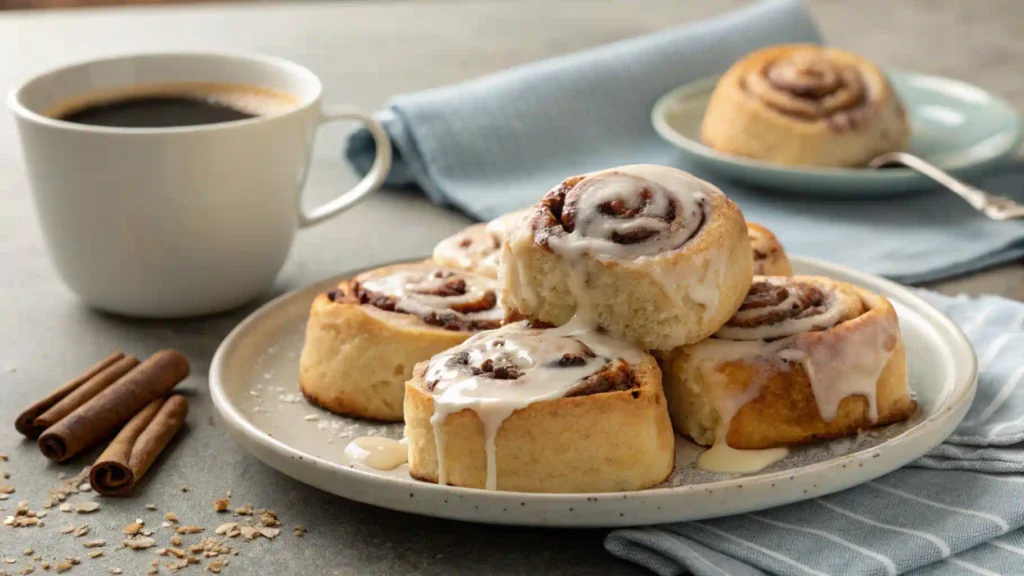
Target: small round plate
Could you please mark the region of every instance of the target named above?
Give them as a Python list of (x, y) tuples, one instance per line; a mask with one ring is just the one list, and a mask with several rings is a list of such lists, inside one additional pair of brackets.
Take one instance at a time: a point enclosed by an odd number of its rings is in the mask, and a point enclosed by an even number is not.
[[(908, 112), (912, 128), (912, 137), (907, 151), (962, 177), (981, 174), (998, 164), (1011, 160), (1022, 141), (1021, 117), (1010, 104), (978, 87), (957, 80), (890, 69), (887, 74)], [(681, 86), (660, 98), (653, 108), (651, 118), (655, 129), (661, 137), (678, 147), (692, 165), (718, 175), (764, 188), (792, 193), (821, 195), (830, 197), (888, 195), (936, 187), (930, 179), (904, 168), (883, 169), (791, 167), (725, 154), (702, 144), (700, 130), (707, 104), (719, 77), (710, 77)]]
[(944, 440), (963, 418), (975, 394), (976, 371), (973, 350), (959, 329), (946, 317), (908, 289), (886, 280), (820, 261), (793, 258), (797, 273), (822, 275), (858, 284), (889, 298), (897, 309), (908, 355), (909, 377), (921, 409), (911, 421), (878, 429), (853, 437), (794, 449), (786, 459), (757, 474), (744, 476), (711, 474), (692, 466), (700, 448), (677, 435), (677, 467), (666, 483), (647, 490), (622, 493), (582, 494), (539, 494), (489, 491), (436, 485), (411, 479), (405, 465), (387, 473), (349, 467), (341, 463), (343, 448), (351, 438), (364, 435), (402, 436), (402, 425), (370, 423), (329, 414), (304, 402), (297, 385), (298, 364), (309, 306), (316, 295), (357, 272), (345, 274), (281, 296), (256, 311), (232, 331), (218, 348), (210, 369), (210, 390), (215, 405), (237, 443), (267, 464), (300, 481), (346, 498), (405, 512), (460, 520), (511, 525), (602, 527), (654, 524), (702, 519), (758, 510), (832, 493), (873, 479), (907, 464)]

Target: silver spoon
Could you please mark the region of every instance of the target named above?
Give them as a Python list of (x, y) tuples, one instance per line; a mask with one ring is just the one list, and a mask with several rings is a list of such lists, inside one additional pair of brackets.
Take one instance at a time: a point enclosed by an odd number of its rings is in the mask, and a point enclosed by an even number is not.
[(901, 165), (916, 171), (934, 180), (958, 195), (978, 211), (984, 214), (991, 219), (1001, 221), (1024, 218), (1024, 206), (1008, 198), (987, 193), (956, 178), (924, 160), (911, 154), (903, 152), (893, 152), (878, 156), (870, 161), (868, 167), (876, 169), (895, 164)]

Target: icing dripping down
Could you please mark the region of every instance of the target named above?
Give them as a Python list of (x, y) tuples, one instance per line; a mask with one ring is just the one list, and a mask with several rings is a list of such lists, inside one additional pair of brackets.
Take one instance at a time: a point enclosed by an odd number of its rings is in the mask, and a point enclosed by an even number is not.
[(407, 439), (396, 440), (378, 436), (365, 436), (353, 439), (346, 445), (342, 457), (342, 462), (347, 465), (359, 465), (382, 471), (389, 471), (407, 462), (408, 458)]
[(714, 445), (699, 455), (697, 461), (697, 466), (701, 469), (711, 472), (737, 474), (748, 474), (758, 472), (785, 458), (789, 451), (787, 447), (782, 447), (759, 450), (739, 450), (728, 445), (725, 437), (724, 428), (719, 428)]
[[(422, 317), (440, 313), (467, 321), (488, 322), (500, 322), (504, 314), (502, 306), (494, 300), (497, 287), (496, 281), (487, 277), (440, 268), (435, 270), (398, 270), (389, 274), (360, 280), (361, 287), (370, 292), (384, 295), (394, 299), (396, 310)], [(459, 282), (459, 291), (448, 291), (449, 284), (454, 280)]]
[[(613, 261), (646, 272), (663, 285), (666, 294), (675, 295), (680, 286), (687, 286), (686, 294), (693, 300), (709, 308), (714, 307), (718, 300), (718, 284), (726, 272), (717, 251), (708, 262), (697, 262), (692, 266), (661, 266), (661, 255), (681, 248), (697, 235), (708, 217), (708, 199), (715, 189), (707, 183), (680, 171), (662, 166), (633, 165), (587, 174), (566, 193), (560, 210), (562, 222), (553, 229), (535, 231), (529, 226), (522, 226), (529, 235), (543, 238), (547, 246), (562, 259), (568, 285), (576, 304), (576, 313), (586, 321), (594, 321), (594, 303), (590, 293), (590, 260)], [(527, 314), (536, 310), (535, 288), (526, 284), (527, 275), (513, 270), (522, 302), (516, 302)]]
[(462, 344), (432, 358), (424, 375), (434, 402), (434, 412), (430, 419), (434, 434), (438, 465), (438, 484), (447, 484), (445, 423), (449, 415), (468, 409), (474, 411), (483, 424), (487, 470), (485, 489), (497, 490), (497, 437), (503, 422), (516, 411), (535, 402), (565, 397), (583, 380), (597, 373), (617, 359), (632, 364), (643, 359), (644, 352), (633, 345), (593, 331), (585, 321), (576, 319), (562, 327), (550, 329), (529, 328), (522, 322), (508, 325), (500, 329), (475, 335)]

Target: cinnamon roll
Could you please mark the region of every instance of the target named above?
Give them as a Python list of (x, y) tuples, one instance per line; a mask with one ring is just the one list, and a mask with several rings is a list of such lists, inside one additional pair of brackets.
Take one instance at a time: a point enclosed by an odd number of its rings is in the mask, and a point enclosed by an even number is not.
[(917, 409), (908, 387), (905, 354), (895, 310), (885, 298), (844, 282), (809, 276), (779, 277), (758, 276), (739, 311), (711, 339), (670, 352), (661, 357), (670, 412), (675, 429), (699, 443), (725, 449), (764, 449), (844, 436), (859, 430), (907, 419)]
[(727, 153), (781, 164), (832, 167), (861, 167), (876, 155), (904, 148), (909, 140), (910, 129), (904, 109), (886, 77), (876, 66), (849, 52), (812, 45), (783, 45), (763, 49), (749, 54), (731, 67), (719, 81), (710, 99), (701, 130), (702, 139), (708, 146)]
[(748, 222), (747, 225), (753, 257), (753, 271), (754, 275), (778, 276), (788, 276), (792, 274), (791, 264), (784, 249), (773, 233), (766, 228), (758, 224)]
[(502, 324), (503, 311), (497, 300), (496, 280), (463, 271), (442, 267), (430, 262), (390, 266), (370, 271), (343, 282), (334, 290), (318, 296), (312, 305), (300, 362), (300, 388), (310, 402), (336, 413), (383, 421), (401, 421), (405, 381), (409, 379), (415, 364), (464, 341), (475, 332), (496, 328)]
[(510, 234), (502, 249), (504, 303), (508, 319), (529, 318), (560, 326), (575, 315), (613, 335), (639, 344), (646, 349), (669, 349), (706, 338), (726, 322), (743, 300), (752, 278), (752, 257), (745, 222), (739, 209), (717, 188), (682, 171), (662, 166), (632, 165), (571, 177), (547, 193)]
[(406, 385), (405, 414), (411, 476), (424, 481), (493, 490), (554, 493), (624, 491), (647, 488), (665, 480), (674, 466), (674, 437), (662, 389), (660, 370), (652, 357), (634, 345), (576, 324), (551, 329), (533, 328), (522, 322), (473, 336), (464, 343), (417, 365), (412, 379)]
[(474, 224), (443, 240), (434, 248), (432, 258), (439, 265), (462, 269), (493, 278), (498, 276), (501, 246), (508, 231), (524, 214), (524, 209), (501, 216), (487, 223)]

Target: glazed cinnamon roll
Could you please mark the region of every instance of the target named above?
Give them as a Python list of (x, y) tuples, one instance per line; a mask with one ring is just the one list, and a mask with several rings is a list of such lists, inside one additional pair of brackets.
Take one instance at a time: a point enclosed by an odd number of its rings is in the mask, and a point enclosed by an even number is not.
[(745, 222), (739, 209), (717, 188), (684, 172), (663, 166), (631, 165), (568, 178), (545, 195), (507, 239), (502, 252), (504, 302), (508, 319), (529, 318), (561, 326), (575, 315), (615, 336), (640, 344), (644, 349), (668, 349), (703, 339), (723, 325), (741, 303), (751, 280), (752, 258)]
[(342, 283), (334, 290), (318, 296), (313, 302), (307, 327), (305, 343), (300, 360), (300, 388), (310, 402), (336, 413), (383, 421), (401, 421), (405, 381), (410, 377), (415, 364), (464, 341), (475, 332), (497, 328), (502, 322), (503, 312), (498, 300), (495, 280), (463, 271), (441, 267), (429, 261), (385, 267), (364, 273)]
[(487, 223), (474, 224), (443, 240), (434, 248), (432, 258), (439, 265), (462, 269), (493, 278), (497, 278), (502, 244), (509, 229), (524, 215), (525, 211), (521, 210), (501, 216)]
[(758, 224), (748, 222), (747, 225), (753, 257), (753, 273), (757, 275), (778, 276), (788, 276), (792, 274), (791, 264), (787, 255), (781, 244), (772, 232)]
[(522, 322), (473, 336), (464, 343), (417, 365), (412, 379), (406, 385), (405, 414), (411, 476), (436, 483), (493, 490), (554, 493), (624, 491), (647, 488), (665, 480), (674, 466), (674, 438), (664, 399), (659, 368), (653, 358), (634, 345), (574, 324), (552, 329), (532, 328)]
[(781, 164), (832, 167), (862, 166), (875, 156), (904, 148), (909, 140), (910, 130), (904, 109), (886, 77), (876, 66), (849, 52), (812, 45), (781, 45), (753, 52), (734, 64), (719, 81), (708, 105), (701, 132), (705, 144), (723, 152)]
[(713, 337), (694, 345), (683, 347), (661, 357), (669, 408), (676, 430), (702, 444), (741, 449), (763, 449), (843, 436), (871, 427), (907, 419), (917, 409), (908, 387), (905, 357), (895, 310), (886, 299), (849, 284), (820, 277), (796, 276), (790, 278), (758, 276), (739, 311)]

